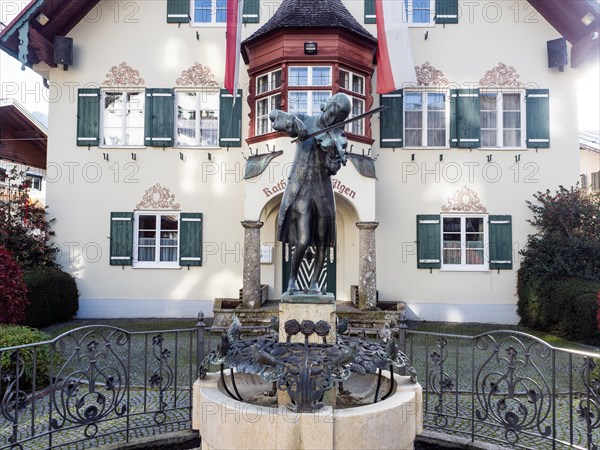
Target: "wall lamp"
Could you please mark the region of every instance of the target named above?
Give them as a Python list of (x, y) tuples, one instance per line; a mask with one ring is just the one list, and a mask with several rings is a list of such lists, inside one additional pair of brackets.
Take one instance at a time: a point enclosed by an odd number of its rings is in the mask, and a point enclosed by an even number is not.
[(36, 18), (36, 20), (40, 25), (45, 26), (50, 20), (42, 11)]
[(305, 42), (304, 45), (304, 53), (307, 55), (312, 55), (317, 54), (317, 42)]

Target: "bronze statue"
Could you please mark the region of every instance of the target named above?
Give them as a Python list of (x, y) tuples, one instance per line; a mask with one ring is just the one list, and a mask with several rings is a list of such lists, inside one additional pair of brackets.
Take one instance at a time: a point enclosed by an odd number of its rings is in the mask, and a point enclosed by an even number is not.
[(298, 292), (297, 277), (300, 264), (309, 246), (315, 246), (315, 262), (308, 292), (312, 294), (322, 293), (318, 286), (318, 281), (325, 259), (329, 247), (335, 246), (336, 238), (336, 221), (335, 202), (331, 179), (346, 162), (345, 150), (347, 143), (342, 126), (330, 131), (318, 132), (326, 128), (341, 123), (347, 118), (351, 110), (351, 100), (345, 94), (337, 93), (321, 106), (321, 114), (314, 116), (303, 114), (292, 114), (274, 109), (269, 116), (275, 130), (287, 132), (291, 137), (298, 138), (297, 148), (278, 216), (278, 238), (281, 242), (296, 246), (292, 256), (291, 273), (287, 290), (290, 295)]

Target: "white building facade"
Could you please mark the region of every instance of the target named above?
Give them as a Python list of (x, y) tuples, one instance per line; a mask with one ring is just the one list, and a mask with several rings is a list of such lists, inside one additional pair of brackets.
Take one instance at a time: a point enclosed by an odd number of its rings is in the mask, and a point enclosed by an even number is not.
[[(208, 6), (198, 1), (99, 2), (67, 34), (74, 42), (73, 64), (67, 69), (39, 64), (33, 67), (46, 76), (57, 95), (49, 110), (47, 196), (63, 268), (75, 276), (81, 296), (78, 317), (191, 317), (202, 311), (210, 317), (215, 298), (237, 298), (243, 285), (245, 230), (241, 222), (262, 222), (260, 276), (270, 299), (279, 299), (285, 285), (287, 252), (276, 239), (277, 212), (295, 150), (289, 137), (271, 132), (266, 116), (273, 107), (311, 114), (331, 93), (344, 92), (353, 98), (353, 115), (385, 103), (389, 110), (348, 129), (349, 151), (358, 156), (341, 169), (333, 181), (337, 204), (337, 247), (331, 251), (327, 279), (338, 300), (351, 300), (353, 285), (359, 285), (360, 224), (372, 223), (376, 241), (376, 283), (379, 301), (404, 301), (414, 317), (430, 320), (518, 323), (516, 287), (519, 254), (532, 230), (526, 203), (537, 191), (576, 184), (580, 173), (574, 70), (568, 67), (562, 72), (548, 68), (546, 42), (561, 36), (528, 2), (444, 2), (426, 1), (422, 10), (410, 1), (407, 5), (410, 41), (418, 82), (386, 96), (377, 95), (376, 66), (361, 54), (337, 53), (329, 34), (339, 31), (338, 41), (366, 49), (376, 47), (361, 31), (308, 26), (259, 32), (273, 17), (281, 2), (248, 2), (243, 30), (246, 64), (240, 67), (240, 96), (235, 99), (222, 89), (225, 65), (225, 1), (213, 0)], [(377, 38), (373, 1), (342, 1), (344, 7), (366, 33)], [(247, 158), (272, 152), (270, 161), (259, 175), (245, 179)], [(317, 42), (317, 55), (295, 55), (294, 43)], [(376, 175), (361, 173), (353, 162), (363, 156)], [(281, 48), (278, 54), (260, 51)]]

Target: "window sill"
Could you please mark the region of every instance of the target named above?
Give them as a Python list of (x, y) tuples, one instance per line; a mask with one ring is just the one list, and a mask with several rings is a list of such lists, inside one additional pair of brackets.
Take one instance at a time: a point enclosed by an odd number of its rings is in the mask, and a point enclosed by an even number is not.
[(148, 147), (141, 145), (143, 146), (125, 146), (107, 145), (100, 145), (99, 148), (104, 149), (145, 149)]
[(426, 146), (420, 146), (416, 147), (402, 147), (402, 150), (414, 151), (421, 150), (449, 150), (452, 148), (443, 146), (439, 147), (430, 146), (424, 147)]
[(165, 266), (159, 265), (134, 265), (133, 264), (132, 269), (153, 269), (174, 270), (180, 270), (184, 267), (178, 265), (174, 266), (170, 266), (164, 265)]
[(485, 151), (525, 151), (529, 149), (526, 147), (479, 147), (478, 150)]
[(226, 22), (213, 23), (199, 22), (189, 22), (190, 27), (193, 28), (226, 28)]
[(173, 149), (180, 150), (217, 150), (222, 148), (224, 148), (217, 145), (215, 146), (176, 146), (172, 147)]
[(458, 268), (442, 268), (444, 267), (440, 268), (440, 272), (455, 273), (459, 272), (464, 273), (488, 273), (492, 271), (488, 268), (462, 268), (464, 267)]

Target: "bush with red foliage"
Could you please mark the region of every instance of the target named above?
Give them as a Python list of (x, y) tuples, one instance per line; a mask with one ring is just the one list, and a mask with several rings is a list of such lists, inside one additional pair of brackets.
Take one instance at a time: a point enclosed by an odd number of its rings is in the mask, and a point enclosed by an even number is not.
[(18, 324), (22, 322), (25, 316), (25, 310), (29, 302), (27, 294), (27, 289), (23, 280), (23, 275), (20, 267), (11, 254), (4, 247), (0, 246), (0, 323), (11, 324)]

